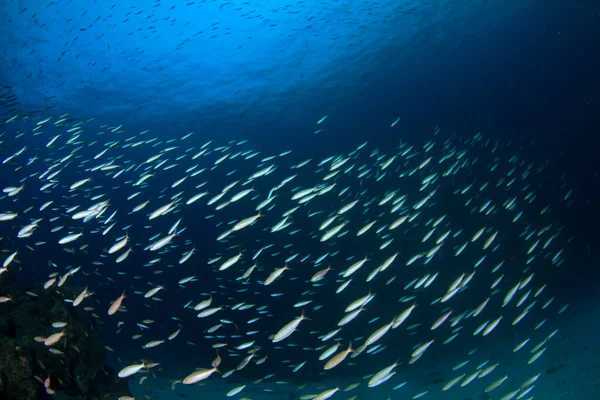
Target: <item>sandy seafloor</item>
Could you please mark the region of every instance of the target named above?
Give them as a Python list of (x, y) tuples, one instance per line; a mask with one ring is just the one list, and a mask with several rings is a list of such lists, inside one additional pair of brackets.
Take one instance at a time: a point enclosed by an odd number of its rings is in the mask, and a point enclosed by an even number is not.
[[(240, 381), (232, 376), (222, 380), (216, 373), (203, 383), (192, 385), (177, 385), (171, 390), (171, 381), (184, 378), (182, 376), (168, 376), (168, 366), (154, 377), (150, 375), (141, 386), (137, 375), (129, 381), (130, 390), (137, 400), (146, 398), (155, 399), (191, 399), (206, 400), (227, 398), (227, 391), (246, 383), (245, 389), (230, 398), (260, 400), (297, 399), (306, 394), (317, 393), (338, 386), (343, 388), (355, 382), (362, 381), (359, 387), (348, 392), (338, 392), (330, 399), (347, 399), (357, 394), (357, 399), (410, 399), (425, 391), (429, 391), (421, 399), (475, 400), (484, 399), (499, 399), (520, 386), (522, 382), (532, 376), (532, 367), (514, 357), (494, 359), (500, 364), (490, 379), (477, 379), (465, 387), (457, 385), (445, 392), (441, 391), (442, 385), (459, 374), (451, 367), (462, 360), (448, 360), (448, 364), (423, 361), (404, 368), (399, 368), (398, 373), (385, 383), (375, 388), (367, 388), (367, 381), (358, 376), (352, 376), (345, 380), (320, 380), (300, 389), (294, 384), (277, 381), (273, 377), (269, 382), (257, 383)], [(536, 361), (534, 370), (542, 374), (535, 384), (535, 388), (522, 399), (557, 400), (600, 400), (600, 341), (598, 337), (600, 330), (600, 311), (594, 307), (594, 302), (585, 307), (570, 307), (564, 314), (556, 316), (555, 324), (560, 330), (551, 340), (545, 353)], [(510, 377), (499, 388), (489, 393), (484, 393), (485, 387), (505, 373)], [(445, 377), (445, 382), (432, 383), (432, 377)], [(408, 383), (394, 392), (393, 387), (403, 382)], [(510, 347), (510, 342), (497, 346), (502, 350)], [(472, 368), (463, 370), (468, 375)], [(512, 356), (512, 350), (507, 353)]]

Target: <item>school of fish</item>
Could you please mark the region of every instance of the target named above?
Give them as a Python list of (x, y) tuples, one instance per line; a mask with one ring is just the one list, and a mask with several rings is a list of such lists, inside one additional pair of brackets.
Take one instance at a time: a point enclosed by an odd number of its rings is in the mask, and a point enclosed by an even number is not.
[[(175, 137), (150, 131), (128, 132), (125, 126), (99, 125), (94, 120), (78, 121), (66, 115), (29, 118), (16, 115), (1, 125), (0, 153), (3, 182), (0, 223), (4, 251), (0, 273), (29, 274), (29, 257), (53, 248), (62, 250), (60, 260), (48, 260), (48, 274), (30, 294), (43, 297), (48, 290), (60, 294), (71, 285), (78, 295), (63, 298), (83, 315), (96, 320), (130, 346), (129, 354), (118, 355), (120, 379), (142, 374), (142, 381), (160, 375), (172, 377), (179, 368), (153, 356), (152, 348), (170, 346), (197, 367), (173, 379), (173, 387), (222, 380), (249, 368), (263, 377), (232, 388), (226, 396), (243, 399), (252, 384), (282, 381), (289, 374), (298, 375), (300, 399), (356, 398), (355, 388), (388, 385), (390, 391), (402, 390), (404, 398), (443, 398), (446, 391), (459, 391), (476, 380), (485, 382), (485, 391), (503, 400), (534, 398), (536, 381), (542, 373), (536, 364), (558, 331), (554, 320), (569, 304), (558, 305), (542, 277), (565, 262), (565, 246), (571, 241), (559, 219), (560, 209), (573, 203), (573, 191), (565, 183), (554, 189), (553, 203), (541, 203), (538, 191), (549, 189), (535, 177), (546, 167), (527, 160), (527, 145), (491, 140), (481, 133), (439, 141), (439, 125), (421, 146), (404, 141), (395, 148), (375, 148), (365, 142), (344, 153), (331, 149), (331, 155), (320, 159), (299, 158), (291, 151), (265, 155), (246, 140), (205, 142), (192, 132)], [(458, 342), (467, 345), (444, 382), (427, 391), (414, 391), (401, 372), (426, 362)], [(312, 393), (304, 390), (315, 374), (326, 378), (343, 369), (350, 376), (357, 369), (371, 371), (351, 385), (331, 387)], [(68, 322), (58, 320), (32, 340), (61, 357), (60, 344), (70, 336)], [(514, 374), (484, 351), (497, 342), (532, 371), (527, 377)], [(51, 378), (37, 377), (49, 394), (61, 389)], [(0, 293), (0, 310), (11, 298)], [(168, 335), (152, 326), (173, 327)], [(126, 313), (131, 306), (147, 312)]]

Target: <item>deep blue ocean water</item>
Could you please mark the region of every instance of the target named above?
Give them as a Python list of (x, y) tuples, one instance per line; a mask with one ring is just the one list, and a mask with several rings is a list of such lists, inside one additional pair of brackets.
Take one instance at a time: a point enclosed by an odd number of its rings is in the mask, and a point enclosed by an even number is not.
[[(392, 149), (406, 142), (420, 147), (431, 139), (436, 125), (442, 129), (436, 140), (460, 140), (482, 131), (490, 139), (523, 144), (526, 156), (538, 165), (548, 165), (536, 178), (543, 204), (555, 204), (564, 230), (561, 239), (569, 257), (568, 268), (541, 271), (538, 276), (559, 288), (554, 291), (562, 301), (586, 306), (597, 293), (599, 180), (600, 84), (600, 7), (592, 1), (376, 1), (123, 1), (4, 1), (0, 2), (0, 124), (15, 115), (43, 118), (69, 113), (71, 120), (88, 121), (89, 131), (102, 130), (103, 124), (135, 133), (146, 130), (165, 141), (194, 132), (187, 143), (197, 148), (211, 139), (218, 145), (245, 140), (263, 156), (291, 150), (296, 161), (347, 153), (368, 139), (373, 147)], [(183, 211), (187, 232), (204, 259), (210, 257), (215, 236), (223, 232), (193, 211)], [(192, 297), (176, 285), (179, 275), (167, 278), (165, 302), (152, 311), (160, 316), (180, 308)], [(116, 353), (108, 353), (107, 362), (118, 366), (117, 355), (130, 361), (140, 356), (130, 348), (130, 340), (115, 339), (113, 326), (104, 336)], [(169, 348), (158, 347), (152, 357), (169, 361), (184, 372), (198, 365)], [(31, 123), (3, 127), (3, 158), (18, 150), (23, 142), (10, 140), (17, 130), (31, 130)], [(141, 248), (127, 260), (135, 265), (121, 286), (137, 286), (133, 275), (149, 276), (142, 265), (149, 260)], [(57, 247), (30, 255), (29, 263), (44, 265), (50, 260), (60, 263), (63, 255)], [(106, 305), (121, 292), (102, 278), (95, 298)], [(178, 329), (174, 320), (151, 329), (157, 339)], [(49, 127), (41, 138), (32, 138), (28, 146), (43, 148), (49, 137), (62, 132)], [(145, 193), (154, 208), (164, 203), (159, 184)], [(21, 284), (44, 282), (47, 270), (19, 277)], [(195, 273), (203, 280), (201, 292), (220, 285), (214, 275)], [(206, 326), (193, 320), (185, 325), (184, 332), (198, 332), (198, 343)], [(558, 207), (567, 190), (573, 189), (576, 206)], [(469, 215), (457, 209), (454, 218), (471, 231)], [(113, 239), (90, 243), (91, 252), (101, 253)], [(150, 317), (144, 305), (131, 303), (128, 312)], [(438, 357), (449, 357), (470, 343), (467, 338)], [(282, 312), (296, 301), (273, 303), (273, 315)], [(289, 285), (287, 294), (297, 301), (304, 289)], [(224, 170), (211, 174), (210, 181), (229, 182)], [(146, 216), (139, 214), (127, 221), (135, 226), (144, 226)], [(273, 301), (266, 293), (254, 294), (257, 305)], [(87, 177), (65, 170), (67, 183)], [(182, 176), (159, 175), (166, 187)], [(114, 185), (111, 177), (94, 180), (94, 185)], [(307, 241), (295, 248), (304, 254), (312, 252)], [(324, 202), (313, 205), (333, 212), (336, 206)], [(299, 177), (294, 185), (309, 186), (312, 180)], [(270, 186), (257, 181), (256, 190), (268, 193)], [(501, 256), (511, 260), (513, 247), (504, 248)], [(124, 210), (132, 203), (115, 201), (114, 207)], [(354, 333), (358, 336), (369, 335), (372, 325)], [(329, 316), (316, 317), (315, 325), (328, 323)], [(299, 354), (291, 352), (269, 357), (285, 359)], [(146, 149), (135, 157), (150, 157), (156, 153)], [(278, 237), (274, 247), (285, 246), (287, 238)], [(80, 152), (91, 159), (99, 148)], [(168, 219), (161, 228), (165, 232), (176, 220)], [(87, 279), (80, 275), (72, 280), (84, 286)], [(17, 184), (2, 176), (2, 187)], [(297, 226), (309, 231), (311, 224), (299, 221)], [(264, 371), (254, 371), (247, 376), (257, 379)], [(255, 208), (248, 206), (242, 214), (250, 216)], [(334, 301), (325, 295), (314, 302)], [(508, 151), (497, 155), (506, 159), (513, 155)], [(369, 373), (367, 368), (352, 372), (361, 375)], [(389, 125), (399, 117), (399, 123), (392, 130)], [(468, 177), (477, 180), (477, 168)], [(142, 243), (158, 231), (153, 228)], [(246, 168), (235, 160), (232, 167)], [(242, 239), (255, 240), (249, 232)], [(124, 185), (112, 190), (131, 190)], [(469, 181), (456, 181), (458, 187)]]

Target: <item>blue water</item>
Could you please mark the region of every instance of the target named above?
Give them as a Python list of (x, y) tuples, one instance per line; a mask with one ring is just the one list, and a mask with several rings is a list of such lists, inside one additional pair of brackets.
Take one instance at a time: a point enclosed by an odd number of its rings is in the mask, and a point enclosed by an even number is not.
[[(132, 132), (150, 129), (164, 137), (193, 132), (204, 139), (255, 139), (265, 151), (291, 148), (328, 156), (332, 147), (348, 152), (354, 144), (367, 139), (379, 144), (396, 145), (404, 139), (417, 140), (439, 123), (447, 135), (466, 135), (481, 131), (499, 138), (527, 136), (537, 141), (540, 160), (551, 153), (584, 191), (598, 169), (595, 161), (600, 93), (596, 70), (600, 57), (597, 50), (598, 12), (595, 2), (499, 1), (406, 1), (236, 2), (214, 1), (109, 3), (100, 1), (3, 1), (0, 5), (0, 85), (5, 87), (0, 94), (11, 98), (0, 105), (0, 114), (6, 119), (17, 113), (39, 115), (71, 113), (76, 119), (96, 118), (100, 124), (121, 125)], [(391, 122), (401, 117), (398, 131), (387, 130)], [(317, 127), (315, 122), (327, 114), (327, 124)], [(591, 207), (584, 215), (598, 212)]]
[[(586, 294), (595, 294), (595, 272), (590, 267), (600, 261), (594, 247), (600, 237), (596, 225), (600, 218), (598, 188), (597, 136), (600, 131), (600, 86), (598, 82), (600, 8), (592, 2), (524, 1), (297, 1), (125, 1), (5, 1), (0, 2), (0, 123), (16, 115), (44, 118), (69, 113), (69, 119), (87, 121), (87, 132), (119, 126), (131, 134), (146, 130), (165, 141), (195, 132), (188, 142), (193, 147), (214, 139), (217, 146), (232, 140), (246, 140), (265, 155), (292, 149), (296, 161), (347, 153), (367, 139), (372, 147), (393, 148), (406, 142), (420, 146), (430, 139), (435, 126), (441, 126), (440, 142), (470, 137), (481, 131), (493, 140), (523, 144), (527, 156), (538, 165), (550, 161), (537, 177), (540, 200), (555, 206), (561, 226), (566, 227), (560, 243), (574, 261), (570, 270), (544, 270), (537, 272), (542, 281), (563, 287), (558, 296), (563, 301), (587, 303)], [(176, 284), (184, 275), (154, 278), (143, 265), (148, 256), (139, 248), (127, 260), (136, 266), (128, 273), (168, 284), (170, 293), (150, 314), (144, 305), (129, 302), (129, 313), (159, 320), (192, 298)], [(187, 234), (199, 248), (202, 261), (212, 256), (214, 237), (224, 231), (186, 209), (181, 215), (187, 223)], [(106, 354), (108, 364), (119, 365), (117, 354), (128, 360), (139, 359), (139, 349), (131, 347), (130, 333), (121, 341), (113, 324), (105, 328), (104, 339), (117, 351)], [(151, 356), (179, 366), (169, 372), (183, 376), (196, 366), (193, 360), (176, 358), (190, 347), (174, 352), (165, 346), (155, 349)], [(121, 293), (110, 281), (99, 279), (96, 297), (103, 307)], [(65, 256), (57, 247), (29, 255), (29, 261), (41, 266)], [(201, 343), (205, 324), (193, 319), (185, 324), (186, 339)], [(305, 288), (289, 286), (292, 299), (273, 303), (273, 314), (283, 314), (298, 298)], [(159, 187), (148, 190), (133, 203), (151, 198), (152, 210), (164, 202)], [(178, 323), (168, 319), (151, 330), (158, 339), (176, 330)], [(40, 138), (28, 143), (31, 148), (43, 148), (49, 137), (63, 131), (49, 127)], [(18, 150), (22, 142), (11, 142), (12, 128), (7, 128), (3, 158)], [(201, 292), (222, 283), (213, 274), (195, 273), (203, 279)], [(572, 187), (579, 207), (561, 208), (561, 197)], [(149, 237), (172, 226), (173, 219), (135, 239), (146, 246)], [(90, 243), (90, 253), (99, 254), (113, 243), (113, 238)], [(470, 343), (461, 339), (439, 357), (454, 356)], [(33, 280), (37, 285), (45, 279), (48, 271), (39, 269), (19, 281)], [(468, 215), (456, 210), (453, 219), (472, 230)], [(122, 192), (114, 198), (114, 208), (131, 209)], [(139, 228), (147, 222), (144, 214), (129, 217), (127, 222)], [(105, 176), (93, 184), (127, 190)], [(120, 286), (141, 290), (139, 283), (127, 276)], [(273, 302), (266, 293), (255, 294), (256, 304)], [(155, 154), (147, 148), (134, 155), (138, 161)], [(507, 247), (500, 256), (523, 264)], [(211, 181), (226, 182), (223, 170), (211, 174)], [(176, 179), (164, 173), (155, 179), (169, 185)], [(102, 147), (91, 148), (80, 153), (91, 159)], [(64, 171), (70, 183), (86, 176)], [(466, 181), (455, 181), (457, 188), (478, 177), (475, 169)], [(302, 352), (269, 355), (279, 361)], [(300, 177), (293, 185), (309, 186), (313, 180)], [(315, 316), (314, 325), (326, 324), (329, 316)], [(314, 207), (334, 211), (337, 206), (323, 202)], [(31, 130), (33, 124), (17, 121), (18, 129)], [(264, 193), (272, 186), (258, 182), (255, 189)], [(310, 230), (314, 222), (298, 221), (298, 227)], [(84, 285), (90, 278), (72, 277), (74, 284)], [(313, 250), (299, 243), (295, 249), (307, 254)], [(272, 239), (278, 248), (285, 245), (287, 238)], [(75, 206), (81, 198), (64, 201), (64, 206)], [(230, 166), (244, 171), (244, 163), (238, 160)], [(246, 375), (257, 379), (264, 371), (258, 370)], [(372, 325), (354, 334), (369, 335)], [(16, 184), (4, 176), (2, 187)], [(250, 216), (254, 208), (248, 206), (242, 214)], [(177, 253), (192, 248), (178, 244)], [(56, 235), (37, 238), (56, 241)], [(274, 329), (271, 322), (260, 330)], [(327, 296), (314, 301), (329, 302)], [(498, 156), (511, 157), (509, 151)]]
[[(576, 62), (585, 56), (577, 53), (587, 45), (573, 41), (573, 31), (565, 27), (594, 22), (592, 10), (582, 3), (561, 7), (558, 2), (526, 1), (472, 1), (382, 1), (374, 3), (359, 1), (283, 2), (165, 1), (113, 3), (98, 1), (6, 1), (0, 5), (1, 45), (0, 77), (18, 98), (22, 111), (69, 113), (82, 119), (95, 117), (103, 121), (143, 130), (150, 126), (168, 135), (174, 132), (196, 131), (206, 136), (248, 137), (297, 141), (300, 134), (311, 134), (318, 119), (327, 114), (337, 128), (322, 132), (328, 138), (352, 135), (362, 137), (389, 124), (399, 115), (410, 128), (430, 126), (435, 122), (450, 124), (454, 130), (479, 129), (487, 123), (499, 129), (513, 129), (518, 121), (522, 129), (539, 127), (548, 112), (563, 102), (559, 94), (570, 89), (581, 73), (592, 73), (592, 66)], [(576, 19), (562, 18), (566, 11), (572, 11)]]

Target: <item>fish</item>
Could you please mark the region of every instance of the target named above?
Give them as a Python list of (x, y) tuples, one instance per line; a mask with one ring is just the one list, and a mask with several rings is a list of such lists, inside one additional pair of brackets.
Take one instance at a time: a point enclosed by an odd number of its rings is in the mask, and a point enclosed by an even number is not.
[(196, 383), (200, 381), (204, 380), (211, 376), (214, 372), (219, 372), (216, 366), (211, 369), (201, 369), (193, 372), (187, 376), (182, 380), (182, 383), (187, 385), (190, 384)]
[[(534, 144), (477, 133), (449, 135), (438, 125), (418, 138), (401, 134), (400, 118), (382, 111), (383, 121), (390, 121), (396, 138), (382, 146), (345, 137), (342, 144), (306, 141), (306, 148), (285, 149), (286, 142), (268, 144), (224, 137), (203, 140), (189, 128), (182, 133), (132, 130), (124, 120), (111, 123), (54, 115), (18, 115), (0, 138), (6, 182), (2, 192), (3, 261), (1, 271), (35, 282), (26, 298), (39, 302), (50, 296), (73, 305), (76, 318), (116, 329), (103, 346), (119, 358), (121, 379), (144, 373), (138, 384), (151, 385), (153, 362), (119, 350), (134, 343), (162, 363), (166, 354), (191, 359), (195, 350), (223, 349), (208, 369), (199, 369), (172, 383), (192, 384), (207, 380), (225, 364), (224, 379), (243, 369), (258, 379), (232, 385), (222, 392), (231, 397), (255, 390), (258, 383), (267, 391), (282, 393), (286, 370), (305, 384), (292, 389), (299, 398), (325, 399), (365, 385), (383, 394), (403, 388), (405, 397), (420, 398), (434, 395), (398, 379), (417, 362), (427, 363), (446, 356), (439, 394), (472, 397), (475, 390), (496, 391), (507, 380), (501, 368), (516, 359), (530, 377), (542, 373), (540, 359), (552, 344), (559, 320), (553, 316), (570, 311), (547, 280), (549, 266), (559, 273), (570, 263), (574, 247), (561, 217), (570, 206), (581, 201), (565, 175), (555, 182), (544, 179), (553, 160), (540, 164), (527, 154), (535, 150)], [(51, 317), (33, 343), (50, 347), (48, 355), (67, 361), (72, 348), (73, 318)], [(333, 388), (334, 367), (371, 371), (362, 381)], [(321, 110), (316, 139), (337, 130), (331, 111)], [(9, 310), (22, 303), (8, 280), (0, 294), (0, 303)], [(499, 396), (527, 396), (535, 380), (517, 390), (520, 381)], [(150, 15), (147, 23), (177, 25), (187, 14), (181, 11), (177, 20), (171, 14), (163, 23)], [(268, 20), (242, 5), (237, 11), (251, 19)], [(78, 307), (93, 291), (101, 293), (96, 303)], [(311, 372), (316, 365), (323, 366), (318, 390)], [(161, 374), (177, 376), (173, 366), (165, 363)], [(94, 310), (105, 303), (107, 315)], [(155, 28), (148, 28), (149, 39), (156, 36)], [(53, 374), (51, 388), (60, 389)], [(388, 354), (399, 355), (392, 365)], [(316, 142), (321, 156), (311, 148)], [(111, 13), (122, 13), (117, 5)]]
[(290, 336), (298, 327), (301, 322), (310, 318), (305, 317), (304, 310), (301, 315), (285, 325), (273, 336), (272, 341), (274, 343), (280, 342)]
[(126, 296), (124, 290), (123, 292), (111, 305), (108, 310), (108, 315), (113, 315), (118, 311), (122, 304), (122, 302)]
[(119, 378), (124, 378), (128, 377), (137, 373), (146, 367), (145, 363), (140, 363), (142, 364), (133, 364), (123, 368), (117, 374)]
[(349, 344), (348, 348), (344, 350), (341, 351), (334, 356), (325, 364), (324, 369), (327, 370), (331, 369), (335, 367), (345, 360), (348, 355), (353, 351), (352, 346), (353, 345)]

